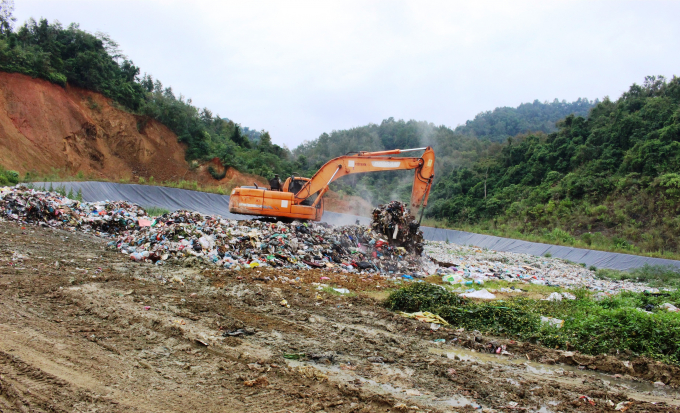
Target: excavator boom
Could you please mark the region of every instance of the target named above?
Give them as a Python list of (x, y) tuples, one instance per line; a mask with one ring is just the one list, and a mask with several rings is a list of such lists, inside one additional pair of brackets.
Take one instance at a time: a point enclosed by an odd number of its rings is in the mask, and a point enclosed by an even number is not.
[[(351, 174), (395, 170), (415, 170), (415, 174), (410, 205), (411, 212), (415, 215), (426, 205), (434, 176), (434, 152), (431, 147), (402, 150), (399, 149), (375, 152), (360, 152), (337, 157), (323, 165), (311, 179), (290, 177), (284, 186), (284, 192), (267, 190), (259, 188), (237, 188), (233, 190), (230, 200), (230, 212), (254, 215), (260, 215), (298, 219), (320, 220), (323, 213), (323, 195), (328, 191), (330, 183), (343, 176)], [(388, 156), (424, 150), (422, 157), (398, 157)], [(296, 180), (305, 182), (299, 190), (292, 183)]]

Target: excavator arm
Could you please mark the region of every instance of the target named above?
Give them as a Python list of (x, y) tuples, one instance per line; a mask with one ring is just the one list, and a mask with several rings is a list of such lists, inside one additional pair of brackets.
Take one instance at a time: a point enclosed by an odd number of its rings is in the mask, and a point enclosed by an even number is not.
[[(434, 176), (434, 152), (431, 147), (402, 150), (398, 149), (378, 152), (360, 152), (338, 157), (328, 162), (310, 179), (294, 176), (287, 179), (281, 190), (268, 190), (257, 186), (249, 187), (245, 186), (232, 189), (228, 207), (231, 213), (272, 217), (284, 219), (321, 220), (323, 213), (323, 195), (328, 191), (330, 182), (349, 174), (396, 170), (407, 170), (416, 169), (410, 205), (411, 212), (415, 215), (426, 205)], [(424, 150), (422, 157), (396, 157), (389, 156)], [(317, 193), (316, 199), (311, 198)], [(297, 185), (301, 185), (299, 191)]]
[[(319, 193), (313, 205), (319, 203), (324, 194), (328, 191), (330, 183), (343, 176), (352, 174), (382, 171), (403, 170), (415, 169), (415, 174), (410, 204), (411, 213), (417, 216), (420, 209), (427, 205), (427, 201), (434, 177), (434, 164), (435, 156), (432, 147), (401, 150), (399, 149), (376, 152), (362, 152), (341, 156), (333, 159), (322, 166), (317, 172), (294, 196), (294, 203), (299, 204), (316, 193)], [(421, 157), (393, 157), (388, 155), (396, 155), (421, 150), (425, 150)]]

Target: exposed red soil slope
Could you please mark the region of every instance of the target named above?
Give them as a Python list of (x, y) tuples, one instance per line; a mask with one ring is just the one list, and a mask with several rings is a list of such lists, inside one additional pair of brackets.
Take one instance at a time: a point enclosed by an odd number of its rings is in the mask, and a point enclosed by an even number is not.
[(231, 168), (219, 183), (211, 177), (205, 166), (192, 169), (185, 159), (185, 147), (179, 143), (175, 134), (162, 124), (152, 119), (128, 113), (120, 109), (109, 99), (97, 93), (71, 86), (64, 88), (40, 79), (34, 79), (25, 75), (0, 72), (0, 109), (0, 144), (0, 165), (23, 173), (32, 172), (43, 174), (56, 172), (62, 175), (75, 175), (80, 172), (85, 176), (109, 180), (129, 179), (135, 181), (140, 177), (147, 179), (153, 176), (156, 182), (165, 181), (195, 180), (202, 184), (252, 184), (253, 180), (264, 183), (261, 177), (244, 175)]
[(0, 113), (0, 163), (6, 167), (23, 172), (31, 171), (46, 173), (56, 169), (74, 174), (78, 172), (111, 180), (138, 176), (154, 176), (156, 180), (167, 180), (181, 178), (189, 169), (184, 157), (184, 148), (178, 143), (175, 135), (166, 127), (155, 121), (127, 113), (112, 106), (111, 101), (99, 94), (74, 87), (63, 88), (45, 81), (18, 74), (0, 73), (0, 107), (5, 108)]

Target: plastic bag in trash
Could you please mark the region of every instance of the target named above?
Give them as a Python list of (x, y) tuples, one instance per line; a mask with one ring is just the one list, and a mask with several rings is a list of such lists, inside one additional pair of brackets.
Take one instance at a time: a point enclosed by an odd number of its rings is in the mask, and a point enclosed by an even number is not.
[(485, 289), (467, 293), (458, 294), (462, 297), (470, 298), (487, 299), (494, 299), (497, 297), (496, 296)]
[(563, 324), (564, 324), (564, 320), (559, 319), (550, 317), (547, 317), (541, 316), (541, 321), (542, 323), (550, 325), (557, 328), (562, 328)]

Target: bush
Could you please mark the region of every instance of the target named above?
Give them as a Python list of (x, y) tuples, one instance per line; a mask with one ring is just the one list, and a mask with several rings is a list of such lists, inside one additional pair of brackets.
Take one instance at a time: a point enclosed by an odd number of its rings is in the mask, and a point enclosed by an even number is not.
[(448, 291), (442, 287), (428, 283), (423, 282), (419, 283), (415, 283), (407, 287), (397, 290), (390, 295), (385, 304), (388, 309), (409, 312), (420, 311), (420, 309), (432, 309), (451, 305), (456, 306), (465, 303), (464, 299)]
[[(664, 301), (680, 306), (680, 291), (664, 294), (655, 294), (624, 292), (598, 302), (590, 298), (590, 292), (583, 290), (575, 291), (576, 300), (565, 300), (556, 302), (518, 298), (505, 301), (479, 302), (462, 299), (438, 286), (418, 283), (393, 292), (386, 301), (388, 309), (412, 312), (417, 311), (429, 311), (439, 315), (453, 326), (498, 335), (513, 337), (534, 342), (540, 342), (546, 346), (577, 350), (592, 355), (627, 350), (669, 363), (680, 364), (680, 314), (669, 312), (659, 307)], [(637, 273), (630, 273), (631, 277), (654, 277), (658, 279), (680, 279), (680, 272), (676, 269), (646, 267)], [(553, 317), (564, 320), (564, 326), (559, 329), (541, 322), (541, 316)], [(651, 304), (655, 311), (651, 314), (637, 310)], [(601, 269), (597, 276), (605, 276)]]

